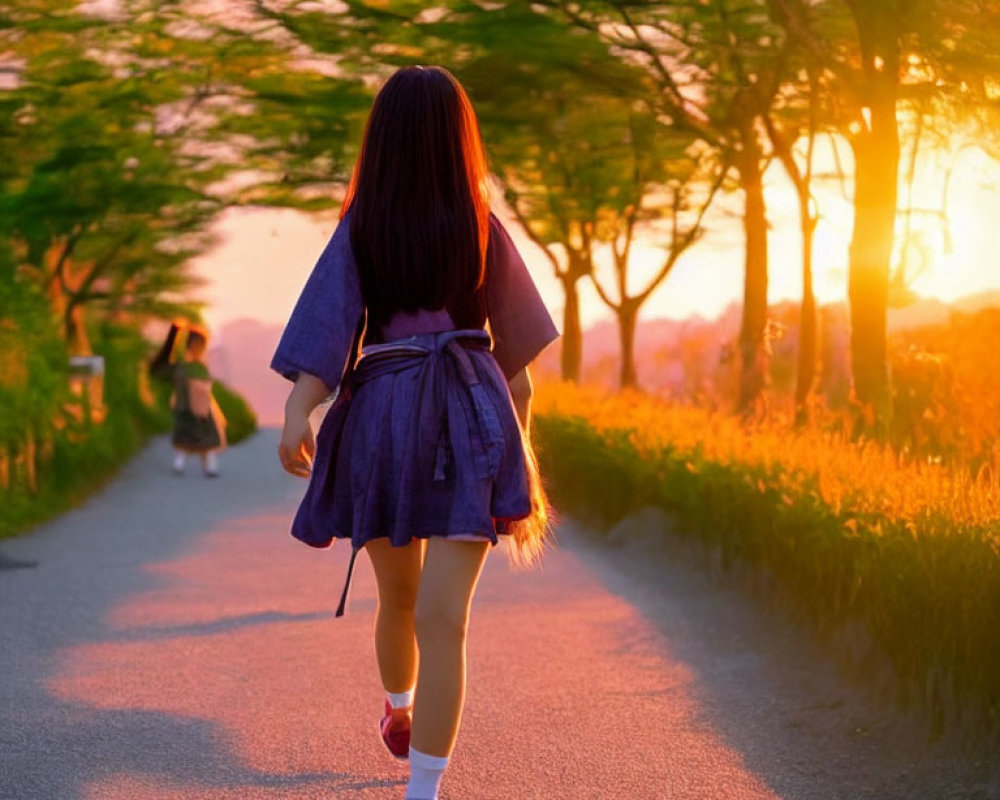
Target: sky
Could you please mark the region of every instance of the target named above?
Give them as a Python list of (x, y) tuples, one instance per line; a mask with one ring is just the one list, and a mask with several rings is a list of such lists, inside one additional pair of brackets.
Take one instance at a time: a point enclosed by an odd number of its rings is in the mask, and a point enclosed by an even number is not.
[[(234, 319), (249, 318), (265, 323), (284, 323), (309, 273), (336, 224), (336, 211), (310, 215), (292, 210), (245, 207), (227, 210), (216, 224), (217, 245), (192, 263), (193, 271), (209, 281), (200, 294), (207, 303), (206, 322), (215, 329)], [(912, 206), (928, 209), (940, 209), (944, 174), (943, 160), (954, 164), (947, 206), (948, 230), (934, 214), (924, 212), (914, 216), (914, 230), (919, 230), (927, 256), (928, 269), (912, 284), (917, 294), (949, 301), (1000, 285), (1000, 167), (974, 147), (955, 154), (937, 154), (919, 169)], [(706, 234), (680, 260), (644, 308), (643, 318), (704, 316), (711, 319), (743, 295), (743, 261), (739, 195), (722, 196), (705, 218)], [(833, 302), (846, 298), (847, 250), (851, 224), (850, 188), (830, 179), (820, 179), (815, 190), (821, 217), (815, 240), (815, 284), (820, 303)], [(800, 298), (802, 283), (797, 209), (790, 185), (775, 162), (765, 176), (770, 226), (770, 302)], [(557, 322), (561, 324), (562, 292), (543, 253), (507, 218), (508, 226)], [(663, 252), (650, 237), (635, 246), (635, 286), (658, 267)], [(582, 282), (581, 302), (584, 326), (612, 316), (587, 281)], [(817, 150), (818, 176), (832, 160), (828, 145)], [(906, 186), (901, 189), (900, 205), (908, 206)]]

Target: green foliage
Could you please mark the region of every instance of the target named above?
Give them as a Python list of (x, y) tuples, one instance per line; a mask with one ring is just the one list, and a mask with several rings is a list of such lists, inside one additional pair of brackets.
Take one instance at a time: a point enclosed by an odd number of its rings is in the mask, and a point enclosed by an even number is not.
[[(16, 534), (78, 504), (112, 477), (119, 467), (141, 447), (151, 433), (165, 432), (169, 427), (170, 415), (164, 400), (147, 407), (140, 398), (140, 375), (145, 369), (149, 348), (141, 338), (126, 329), (108, 327), (97, 332), (96, 343), (105, 360), (104, 402), (108, 412), (101, 423), (69, 410), (65, 376), (65, 351), (61, 358), (62, 371), (55, 374), (48, 387), (59, 401), (59, 413), (50, 410), (31, 430), (33, 441), (37, 443), (37, 486), (34, 492), (16, 474), (9, 489), (0, 488), (0, 537)], [(9, 405), (12, 396), (0, 396), (0, 419), (17, 419), (18, 405)], [(16, 453), (15, 447), (25, 444), (24, 429), (0, 443), (6, 451)], [(13, 396), (14, 403), (23, 402), (24, 393)]]
[[(143, 317), (197, 316), (197, 304), (185, 298), (196, 282), (188, 271), (189, 260), (208, 246), (207, 227), (227, 203), (252, 202), (315, 207), (335, 202), (330, 184), (345, 177), (353, 143), (370, 95), (360, 81), (327, 77), (289, 63), (303, 55), (269, 36), (229, 26), (210, 15), (192, 15), (176, 4), (164, 4), (153, 15), (127, 3), (113, 19), (90, 16), (51, 0), (24, 0), (14, 9), (0, 1), (0, 43), (13, 60), (16, 86), (0, 98), (0, 237), (13, 242), (26, 275), (46, 289), (73, 353), (90, 350), (82, 333), (90, 323), (127, 314)], [(248, 173), (256, 178), (251, 190), (238, 189)], [(301, 191), (310, 184), (321, 184), (319, 194)], [(226, 183), (234, 173), (241, 173), (241, 181)]]
[(18, 23), (23, 34), (11, 44), (25, 60), (18, 87), (5, 97), (11, 113), (6, 125), (0, 126), (0, 145), (8, 156), (2, 169), (6, 184), (0, 196), (0, 216), (4, 221), (2, 233), (17, 246), (24, 276), (45, 288), (62, 320), (70, 349), (86, 353), (84, 309), (95, 309), (94, 320), (121, 313), (177, 313), (184, 304), (167, 302), (167, 295), (193, 285), (183, 263), (205, 241), (195, 237), (219, 207), (203, 194), (205, 162), (186, 155), (181, 142), (158, 134), (158, 109), (184, 95), (166, 82), (146, 80), (138, 69), (122, 67), (134, 59), (116, 24), (94, 20), (79, 31), (64, 31), (59, 18), (28, 2)]
[[(322, 75), (276, 71), (262, 73), (255, 71), (245, 80), (245, 88), (253, 94), (257, 114), (236, 116), (225, 122), (223, 129), (234, 135), (251, 137), (259, 143), (253, 149), (252, 158), (267, 174), (239, 195), (239, 201), (307, 209), (328, 207), (337, 201), (331, 184), (347, 182), (360, 145), (361, 133), (372, 99), (370, 91), (357, 82), (331, 79)], [(310, 187), (317, 187), (320, 191), (310, 191)]]
[(226, 434), (229, 445), (236, 445), (243, 441), (257, 431), (257, 421), (256, 416), (244, 398), (220, 381), (215, 381), (213, 387), (213, 394), (227, 422)]
[[(20, 468), (15, 471), (11, 487), (5, 490), (0, 486), (0, 538), (13, 535), (73, 507), (102, 486), (153, 434), (168, 433), (173, 420), (169, 407), (170, 385), (155, 383), (152, 405), (142, 400), (150, 345), (127, 327), (105, 325), (93, 331), (95, 349), (105, 357), (104, 402), (107, 412), (99, 423), (79, 414), (79, 403), (72, 401), (66, 389), (66, 356), (58, 337), (49, 362), (34, 361), (31, 387), (0, 394), (0, 449), (17, 456), (29, 430), (37, 447), (37, 488), (31, 491)], [(256, 431), (256, 417), (242, 396), (217, 381), (213, 392), (228, 422), (229, 444), (237, 444)], [(5, 353), (12, 339), (4, 339), (0, 329), (0, 354)], [(46, 398), (45, 405), (31, 403), (39, 398)]]
[[(652, 504), (676, 514), (686, 535), (697, 537), (729, 563), (751, 564), (771, 577), (766, 583), (775, 598), (805, 617), (830, 638), (860, 623), (872, 645), (852, 654), (858, 669), (872, 651), (888, 654), (899, 678), (900, 698), (926, 710), (936, 732), (949, 725), (1000, 730), (1000, 541), (990, 525), (965, 523), (944, 507), (925, 513), (915, 520), (891, 512), (859, 514), (846, 504), (834, 508), (807, 476), (791, 476), (778, 457), (769, 464), (708, 459), (697, 451), (636, 444), (645, 438), (622, 417), (617, 428), (601, 431), (584, 418), (543, 413), (534, 420), (542, 468), (557, 507), (608, 526), (632, 511)], [(709, 440), (717, 434), (708, 427), (700, 433)]]
[(67, 360), (65, 346), (46, 300), (35, 287), (17, 279), (13, 265), (13, 257), (0, 238), (0, 447), (4, 447), (27, 430), (42, 432), (48, 428), (66, 397)]

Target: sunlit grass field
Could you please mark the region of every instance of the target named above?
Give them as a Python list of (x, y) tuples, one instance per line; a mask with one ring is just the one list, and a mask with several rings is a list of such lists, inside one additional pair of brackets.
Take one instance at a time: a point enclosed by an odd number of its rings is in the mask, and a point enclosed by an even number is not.
[(936, 732), (948, 727), (1000, 727), (1000, 493), (994, 483), (930, 463), (903, 460), (887, 448), (814, 429), (798, 431), (774, 423), (742, 424), (737, 418), (674, 405), (637, 393), (616, 394), (561, 384), (543, 384), (537, 389), (535, 431), (544, 473), (557, 508), (607, 525), (643, 506), (659, 506), (677, 515), (681, 532), (698, 537), (727, 563), (750, 565), (769, 577), (762, 582), (794, 612), (806, 615), (830, 641), (844, 643), (844, 631), (863, 631), (863, 646), (854, 637), (846, 660), (863, 667), (874, 655), (888, 657), (899, 679), (900, 697), (928, 709)]

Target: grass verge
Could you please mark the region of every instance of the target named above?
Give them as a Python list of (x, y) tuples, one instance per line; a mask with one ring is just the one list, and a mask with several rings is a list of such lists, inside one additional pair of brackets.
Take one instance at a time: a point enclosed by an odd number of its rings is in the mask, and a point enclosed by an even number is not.
[(890, 657), (903, 700), (927, 709), (935, 733), (951, 726), (995, 732), (1000, 725), (1000, 502), (995, 489), (935, 465), (900, 463), (892, 453), (873, 444), (851, 444), (814, 430), (798, 433), (776, 427), (744, 427), (735, 419), (689, 408), (678, 408), (638, 394), (610, 395), (564, 386), (539, 388), (535, 429), (543, 470), (557, 507), (609, 524), (642, 506), (655, 505), (676, 514), (686, 531), (723, 555), (723, 561), (748, 564), (768, 572), (777, 591), (828, 637), (860, 624), (875, 647)]
[[(30, 424), (33, 442), (37, 442), (34, 459), (37, 463), (34, 490), (26, 478), (24, 463), (16, 464), (9, 488), (0, 490), (0, 539), (21, 533), (79, 504), (105, 484), (153, 435), (170, 431), (169, 386), (154, 384), (151, 398), (142, 401), (141, 379), (148, 357), (148, 345), (134, 334), (103, 340), (101, 350), (106, 356), (105, 393), (106, 414), (102, 422), (76, 421), (73, 414), (51, 414), (44, 424)], [(228, 422), (229, 445), (239, 444), (257, 430), (256, 416), (241, 395), (217, 382), (213, 393)]]

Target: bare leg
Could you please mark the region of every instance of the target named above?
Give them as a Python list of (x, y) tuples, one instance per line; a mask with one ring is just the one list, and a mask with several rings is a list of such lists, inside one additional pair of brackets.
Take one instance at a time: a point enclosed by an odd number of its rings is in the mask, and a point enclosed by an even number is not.
[(387, 538), (371, 540), (365, 546), (375, 572), (379, 595), (375, 627), (375, 647), (381, 678), (386, 691), (395, 693), (407, 691), (414, 687), (417, 673), (417, 652), (414, 621), (414, 610), (419, 588), (424, 546), (417, 538), (405, 547), (393, 547)]
[(466, 660), (466, 633), (471, 602), (490, 544), (433, 538), (429, 540), (415, 611), (417, 641), (420, 653), (411, 742), (412, 748), (430, 756), (444, 757), (450, 755), (457, 736), (465, 694)]

